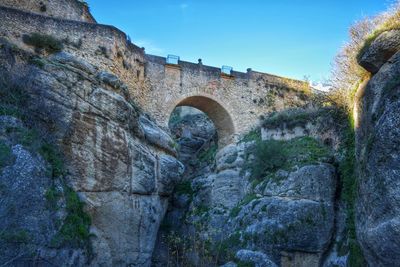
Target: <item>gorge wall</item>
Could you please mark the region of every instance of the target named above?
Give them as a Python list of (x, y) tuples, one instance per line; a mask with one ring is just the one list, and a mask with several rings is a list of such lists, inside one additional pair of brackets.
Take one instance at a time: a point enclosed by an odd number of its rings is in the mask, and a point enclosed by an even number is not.
[(399, 171), (399, 136), (400, 122), (398, 114), (400, 101), (398, 92), (400, 84), (399, 76), (400, 72), (400, 30), (392, 30), (382, 33), (360, 56), (359, 61), (360, 65), (370, 72), (372, 76), (370, 80), (363, 83), (357, 91), (357, 102), (355, 107), (356, 119), (356, 149), (358, 166), (359, 187), (356, 214), (357, 220), (357, 234), (368, 262), (372, 266), (400, 266), (400, 234), (399, 230), (400, 220), (399, 184), (400, 180)]
[[(0, 0), (0, 97), (0, 263), (4, 265), (79, 266), (286, 266), (351, 266), (352, 245), (361, 243), (359, 266), (400, 266), (398, 173), (399, 137), (398, 102), (400, 33), (396, 30), (383, 33), (363, 53), (359, 63), (372, 73), (372, 79), (364, 82), (357, 92), (356, 118), (357, 194), (355, 219), (357, 236), (353, 236), (349, 207), (343, 196), (346, 187), (340, 165), (343, 161), (343, 119), (334, 110), (312, 105), (310, 88), (305, 83), (254, 71), (224, 73), (218, 68), (181, 61), (170, 65), (165, 58), (146, 54), (144, 50), (134, 45), (124, 33), (113, 27), (95, 23), (86, 6), (78, 1), (24, 1)], [(169, 117), (177, 106), (194, 106), (208, 115), (190, 115), (168, 130)]]

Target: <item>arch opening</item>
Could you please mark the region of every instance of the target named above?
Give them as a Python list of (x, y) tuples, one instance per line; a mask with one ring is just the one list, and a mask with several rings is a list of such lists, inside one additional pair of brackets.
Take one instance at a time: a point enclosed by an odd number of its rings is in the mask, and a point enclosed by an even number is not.
[(235, 132), (235, 127), (232, 119), (230, 115), (226, 109), (222, 105), (216, 101), (208, 97), (204, 96), (190, 96), (183, 99), (176, 104), (174, 108), (179, 107), (186, 106), (194, 108), (199, 110), (205, 113), (210, 119), (213, 123), (215, 127), (218, 137), (218, 147), (221, 148), (231, 143), (233, 140)]

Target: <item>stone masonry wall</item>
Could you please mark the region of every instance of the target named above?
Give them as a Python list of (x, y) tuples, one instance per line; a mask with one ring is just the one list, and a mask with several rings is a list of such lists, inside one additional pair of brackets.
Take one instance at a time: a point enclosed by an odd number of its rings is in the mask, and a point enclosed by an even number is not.
[(34, 48), (26, 45), (23, 41), (23, 35), (37, 32), (54, 36), (64, 41), (65, 46), (64, 50), (79, 58), (81, 58), (100, 69), (111, 72), (118, 76), (122, 81), (126, 83), (131, 90), (139, 90), (138, 88), (143, 87), (144, 61), (144, 55), (143, 50), (129, 42), (125, 33), (111, 26), (52, 18), (24, 12), (13, 9), (0, 6), (0, 16), (2, 19), (0, 26), (0, 37), (5, 37), (22, 49), (33, 51)]
[(202, 96), (207, 98), (220, 104), (230, 115), (234, 125), (234, 132), (237, 136), (253, 128), (258, 121), (259, 116), (271, 111), (280, 110), (290, 107), (303, 105), (307, 97), (304, 90), (308, 87), (305, 83), (249, 70), (247, 73), (233, 72), (231, 76), (222, 74), (219, 68), (212, 67), (181, 61), (176, 65), (167, 65), (164, 58), (150, 55), (146, 55), (147, 60), (146, 69), (146, 79), (149, 85), (141, 93), (145, 95), (143, 105), (146, 111), (150, 112), (160, 124), (166, 124), (173, 109), (178, 105), (185, 102), (186, 98), (194, 96)]
[(76, 0), (0, 0), (0, 5), (19, 9), (25, 11), (42, 15), (53, 17), (61, 18), (71, 20), (88, 22), (92, 23), (96, 23), (95, 19), (92, 17), (86, 4), (80, 1)]

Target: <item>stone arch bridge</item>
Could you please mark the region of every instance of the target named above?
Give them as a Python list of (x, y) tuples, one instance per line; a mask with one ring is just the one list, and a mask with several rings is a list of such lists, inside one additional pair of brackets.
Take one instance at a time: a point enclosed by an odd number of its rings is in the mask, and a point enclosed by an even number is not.
[(42, 1), (38, 0), (3, 0), (0, 4), (0, 16), (4, 19), (0, 26), (0, 37), (6, 37), (14, 44), (28, 50), (34, 49), (24, 43), (22, 37), (27, 34), (40, 33), (55, 36), (64, 43), (64, 51), (84, 60), (100, 69), (114, 74), (128, 85), (129, 91), (138, 105), (161, 125), (167, 127), (170, 115), (175, 107), (185, 105), (197, 108), (205, 112), (213, 121), (217, 129), (220, 145), (225, 145), (235, 140), (239, 136), (254, 127), (260, 116), (273, 111), (295, 106), (303, 105), (307, 97), (308, 84), (303, 82), (249, 70), (245, 73), (233, 71), (228, 74), (223, 73), (220, 68), (206, 66), (199, 60), (198, 64), (178, 60), (175, 64), (168, 64), (165, 58), (146, 54), (143, 49), (133, 44), (125, 33), (112, 26), (97, 24), (91, 16), (86, 7), (79, 4), (74, 0), (63, 1), (59, 0), (49, 14), (40, 12)]
[(215, 124), (219, 138), (220, 146), (228, 144), (236, 139), (242, 134), (248, 131), (256, 125), (260, 116), (270, 112), (304, 104), (308, 87), (307, 83), (258, 72), (248, 69), (247, 73), (233, 71), (229, 74), (222, 72), (220, 68), (205, 66), (200, 59), (198, 64), (182, 61), (175, 64), (168, 64), (166, 58), (146, 54), (145, 75), (148, 85), (141, 98), (143, 107), (150, 114), (162, 125), (167, 126), (171, 114), (176, 106), (189, 106), (194, 107), (206, 113)]

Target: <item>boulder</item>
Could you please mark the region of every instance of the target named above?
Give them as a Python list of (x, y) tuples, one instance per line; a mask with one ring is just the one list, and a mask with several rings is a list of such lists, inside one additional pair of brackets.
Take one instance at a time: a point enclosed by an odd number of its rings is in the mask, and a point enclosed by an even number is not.
[(265, 187), (263, 195), (267, 196), (275, 196), (297, 198), (307, 199), (326, 202), (333, 202), (336, 185), (335, 172), (335, 168), (329, 164), (322, 164), (318, 165), (313, 165), (305, 166), (296, 171), (287, 174), (287, 177), (277, 177), (277, 180), (271, 180), (264, 184)]
[(214, 182), (212, 186), (212, 206), (216, 207), (220, 206), (228, 208), (233, 208), (236, 204), (240, 202), (244, 194), (243, 180), (241, 176), (238, 171), (234, 170), (224, 170), (216, 175)]
[(183, 164), (173, 157), (168, 155), (159, 155), (159, 177), (157, 183), (157, 187), (159, 195), (169, 196), (173, 191), (175, 185), (179, 182), (184, 171), (184, 167)]
[(139, 121), (139, 126), (142, 131), (144, 137), (149, 143), (158, 147), (173, 155), (176, 155), (177, 153), (175, 146), (175, 142), (172, 138), (153, 122), (144, 116), (140, 116)]
[(367, 70), (373, 74), (377, 73), (382, 66), (398, 51), (400, 50), (400, 30), (391, 30), (382, 33), (367, 47), (360, 53), (362, 53), (359, 57), (358, 63)]
[(91, 264), (94, 266), (150, 266), (151, 258), (156, 239), (159, 226), (165, 212), (167, 206), (168, 200), (157, 195), (149, 195), (149, 196), (130, 194), (122, 192), (104, 192), (94, 193), (88, 192), (83, 194), (88, 205), (87, 212), (91, 215), (92, 221), (92, 227), (91, 231), (95, 236), (92, 240), (94, 251), (94, 260)]
[(72, 54), (63, 51), (54, 54), (49, 57), (49, 60), (62, 64), (71, 66), (72, 67), (80, 70), (89, 74), (93, 74), (97, 73), (95, 67), (83, 60), (81, 60), (72, 55)]
[(242, 249), (244, 250), (239, 250), (236, 254), (236, 256), (240, 261), (253, 263), (255, 267), (277, 267), (277, 265), (268, 258), (268, 256), (261, 252), (246, 250)]

